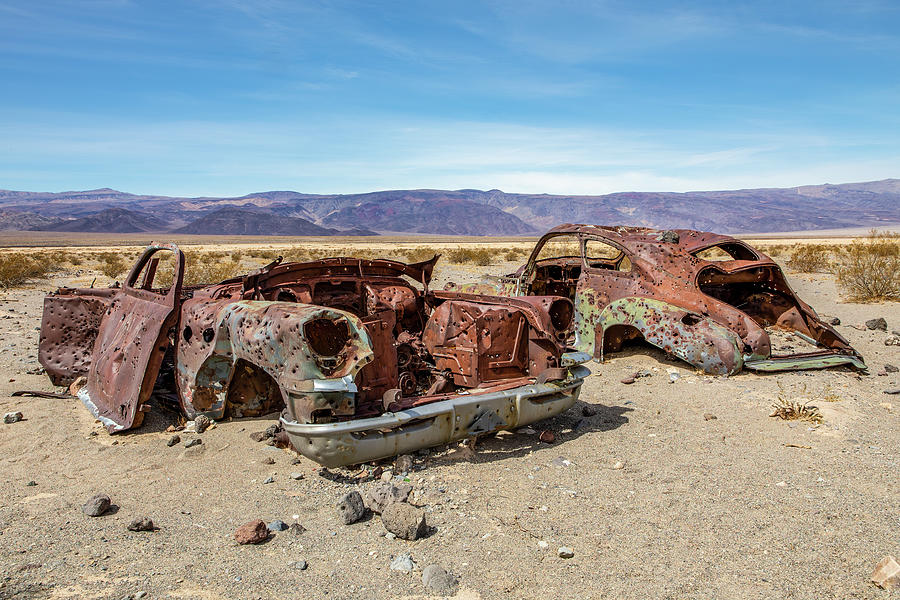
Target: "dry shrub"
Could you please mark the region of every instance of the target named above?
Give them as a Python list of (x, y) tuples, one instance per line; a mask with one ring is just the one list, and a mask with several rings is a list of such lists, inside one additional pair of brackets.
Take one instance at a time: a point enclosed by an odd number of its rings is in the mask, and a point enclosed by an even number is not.
[[(214, 284), (246, 273), (247, 269), (239, 262), (232, 260), (222, 260), (227, 254), (220, 252), (185, 252), (185, 265), (183, 279), (183, 286), (194, 286), (208, 284)], [(173, 256), (163, 256), (154, 278), (153, 287), (158, 288), (167, 288), (172, 286), (174, 271), (174, 263)]]
[(458, 264), (473, 264), (481, 266), (485, 266), (490, 265), (494, 262), (495, 250), (488, 248), (459, 248), (447, 252), (446, 256), (451, 263)]
[(841, 248), (833, 268), (839, 286), (851, 300), (859, 301), (894, 300), (900, 299), (900, 235), (895, 232), (880, 233), (873, 230), (868, 237), (856, 240)]
[(524, 258), (529, 254), (531, 250), (527, 248), (510, 248), (505, 251), (504, 255), (504, 259), (509, 262), (519, 261)]
[(124, 257), (118, 254), (110, 253), (103, 253), (104, 255), (99, 267), (100, 272), (107, 277), (113, 279), (127, 272), (131, 265)]
[(787, 263), (792, 270), (805, 273), (824, 272), (828, 271), (831, 265), (830, 260), (831, 248), (825, 245), (817, 244), (805, 244), (795, 246)]
[(792, 251), (794, 247), (788, 244), (760, 244), (754, 246), (756, 249), (773, 258), (782, 256)]
[(809, 400), (805, 401), (792, 401), (779, 396), (778, 400), (773, 404), (774, 412), (769, 416), (780, 418), (784, 420), (802, 420), (818, 424), (822, 423), (824, 419), (817, 407), (809, 404)]
[(20, 286), (29, 281), (46, 279), (50, 273), (58, 269), (58, 265), (47, 257), (42, 255), (38, 256), (15, 252), (0, 254), (0, 288), (8, 289)]
[(414, 248), (405, 248), (401, 249), (402, 256), (405, 258), (408, 263), (416, 263), (425, 261), (440, 253), (433, 248), (425, 246), (419, 246)]

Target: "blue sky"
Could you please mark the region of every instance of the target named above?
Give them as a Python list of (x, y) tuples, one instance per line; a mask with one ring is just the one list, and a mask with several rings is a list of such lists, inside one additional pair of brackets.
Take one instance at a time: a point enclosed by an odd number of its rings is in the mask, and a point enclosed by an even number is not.
[(111, 187), (131, 192), (178, 195), (237, 195), (276, 188), (329, 194), (405, 188), (497, 188), (514, 192), (580, 193), (768, 187), (900, 177), (900, 3), (894, 1), (816, 2), (583, 2), (579, 1), (377, 2), (86, 0), (75, 2), (0, 0), (0, 188), (49, 191)]

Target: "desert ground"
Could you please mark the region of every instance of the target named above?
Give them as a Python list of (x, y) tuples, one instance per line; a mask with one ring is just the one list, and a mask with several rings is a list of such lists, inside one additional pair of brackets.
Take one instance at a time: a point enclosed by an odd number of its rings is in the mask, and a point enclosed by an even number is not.
[[(892, 330), (900, 330), (900, 303), (859, 304), (842, 301), (831, 275), (788, 273), (795, 290), (821, 314), (841, 319), (837, 328), (864, 356), (870, 372), (861, 374), (847, 369), (762, 375), (744, 372), (728, 378), (707, 376), (644, 344), (630, 347), (591, 367), (578, 404), (566, 413), (536, 426), (479, 440), (474, 450), (459, 444), (418, 453), (406, 478), (414, 487), (409, 501), (424, 508), (431, 534), (413, 542), (388, 538), (378, 515), (344, 526), (335, 505), (343, 493), (372, 485), (369, 467), (323, 471), (317, 464), (249, 437), (277, 421), (277, 417), (225, 420), (202, 434), (181, 433), (182, 444), (166, 446), (179, 416), (156, 407), (137, 431), (110, 436), (77, 400), (10, 396), (14, 390), (58, 391), (41, 371), (36, 354), (43, 295), (59, 285), (87, 285), (96, 275), (77, 271), (0, 294), (0, 412), (21, 411), (25, 420), (0, 426), (0, 598), (427, 598), (421, 568), (436, 563), (457, 577), (456, 598), (886, 598), (892, 594), (870, 584), (871, 569), (886, 554), (900, 555), (900, 486), (897, 479), (900, 433), (900, 396), (884, 393), (900, 386), (900, 373), (883, 374), (886, 363), (900, 366), (900, 347), (884, 345)], [(238, 546), (232, 537), (237, 527), (256, 518), (303, 524), (305, 533), (279, 532), (261, 545)], [(435, 286), (513, 271), (522, 259), (486, 265), (437, 266)], [(769, 416), (778, 397), (817, 405), (825, 422), (786, 421)], [(110, 495), (114, 509), (94, 519), (82, 513), (82, 504), (98, 491)], [(408, 552), (418, 567), (410, 574), (389, 569), (392, 558)], [(93, 245), (137, 251), (135, 240), (90, 240)], [(145, 515), (154, 521), (155, 531), (131, 532), (125, 525)], [(887, 319), (888, 332), (867, 330), (862, 323), (877, 316)], [(353, 242), (379, 251), (401, 241), (376, 239)], [(542, 428), (556, 433), (554, 444), (538, 441)], [(489, 244), (530, 246), (531, 240), (500, 240)], [(650, 373), (629, 385), (622, 381), (641, 371)], [(561, 545), (573, 549), (573, 558), (558, 557)], [(216, 240), (227, 251), (245, 244)], [(199, 436), (203, 443), (187, 449), (183, 443)], [(448, 240), (402, 242), (438, 246)], [(37, 245), (52, 247), (59, 241), (43, 239)]]

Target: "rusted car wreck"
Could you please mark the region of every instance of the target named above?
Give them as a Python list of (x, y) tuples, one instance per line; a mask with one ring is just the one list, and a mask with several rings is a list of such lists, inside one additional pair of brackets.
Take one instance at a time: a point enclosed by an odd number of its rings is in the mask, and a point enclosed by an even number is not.
[[(140, 425), (157, 379), (171, 378), (165, 385), (176, 389), (181, 408), (188, 417), (259, 416), (284, 409), (281, 421), (296, 450), (327, 467), (353, 464), (531, 423), (571, 408), (589, 371), (579, 364), (591, 359), (582, 352), (566, 352), (566, 341), (572, 331), (574, 310), (570, 299), (551, 296), (510, 298), (428, 290), (436, 258), (417, 264), (337, 257), (308, 263), (271, 264), (248, 275), (207, 286), (183, 287), (184, 255), (175, 245), (150, 245), (135, 264), (120, 289), (60, 289), (45, 298), (38, 359), (54, 383), (61, 386), (83, 374), (88, 380), (78, 397), (112, 434)], [(172, 264), (171, 286), (153, 286), (162, 255)]]
[[(839, 333), (793, 292), (779, 266), (769, 257), (740, 240), (727, 236), (689, 230), (663, 231), (645, 228), (565, 224), (548, 231), (538, 242), (526, 264), (514, 273), (482, 284), (447, 287), (455, 290), (511, 296), (554, 295), (571, 299), (576, 307), (574, 347), (602, 360), (605, 354), (619, 350), (626, 341), (639, 338), (711, 374), (732, 374), (743, 368), (764, 371), (822, 368), (843, 365), (865, 370), (864, 360)], [(789, 352), (796, 345), (807, 345), (807, 350), (785, 354), (773, 349), (773, 337), (787, 335)]]

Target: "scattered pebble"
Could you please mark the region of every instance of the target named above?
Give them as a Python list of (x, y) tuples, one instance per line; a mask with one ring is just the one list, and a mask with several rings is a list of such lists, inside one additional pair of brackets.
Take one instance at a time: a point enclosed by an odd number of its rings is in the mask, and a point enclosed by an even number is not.
[(194, 422), (194, 428), (197, 433), (201, 434), (208, 429), (212, 422), (209, 418), (202, 414), (195, 417)]
[(36, 481), (32, 480), (30, 480), (24, 485), (31, 487), (35, 486), (37, 485)]
[(288, 530), (291, 534), (296, 536), (301, 534), (308, 530), (299, 523), (296, 522), (291, 524), (288, 528)]
[(422, 581), (425, 588), (433, 592), (443, 595), (452, 593), (457, 584), (457, 579), (436, 563), (423, 568)]
[(299, 560), (295, 563), (295, 567), (299, 570), (305, 570), (308, 568), (308, 564), (306, 560)]
[(539, 440), (544, 443), (551, 444), (556, 441), (556, 435), (553, 431), (549, 430), (544, 430), (540, 432)]
[(885, 364), (884, 367), (884, 371), (887, 373), (896, 373), (900, 370), (897, 366), (890, 364)]
[(266, 456), (261, 462), (264, 464), (267, 464), (272, 465), (270, 464), (275, 464), (275, 460), (270, 456)]
[(404, 474), (411, 472), (413, 469), (414, 464), (413, 457), (409, 455), (400, 455), (394, 462), (394, 467), (397, 472)]
[(567, 559), (574, 557), (574, 550), (569, 547), (562, 546), (558, 548), (557, 554), (561, 558)]
[(348, 525), (359, 521), (365, 514), (366, 508), (361, 495), (358, 491), (352, 490), (343, 496), (339, 501), (337, 505), (339, 513), (344, 524)]
[(202, 444), (202, 440), (198, 438), (197, 438), (187, 441), (184, 445), (185, 448), (189, 448), (200, 445)]
[(283, 521), (279, 520), (274, 520), (267, 525), (267, 528), (269, 531), (276, 532), (284, 531), (288, 529), (288, 527)]
[(544, 550), (548, 549), (550, 545), (547, 541), (541, 540), (537, 542), (537, 544), (540, 549)]
[(290, 474), (290, 478), (293, 480), (300, 480), (304, 479), (305, 475), (302, 473), (298, 472), (294, 472)]
[(82, 507), (82, 512), (91, 517), (97, 517), (102, 515), (110, 508), (111, 502), (110, 498), (107, 494), (98, 493), (90, 498)]
[(234, 534), (234, 538), (240, 545), (253, 544), (257, 544), (266, 540), (269, 536), (269, 531), (265, 523), (259, 519), (255, 519), (239, 527)]
[(581, 408), (581, 412), (584, 417), (590, 417), (594, 416), (599, 412), (596, 406), (588, 404), (584, 404)]
[(265, 484), (270, 484), (275, 482), (275, 478), (272, 476), (270, 476), (265, 479), (264, 479), (262, 483)]
[(395, 534), (397, 537), (408, 540), (414, 540), (424, 536), (428, 529), (424, 511), (416, 508), (406, 503), (390, 503), (384, 510), (381, 516), (384, 527), (391, 533)]
[(390, 570), (394, 571), (398, 571), (406, 573), (411, 573), (416, 568), (416, 564), (409, 553), (404, 553), (395, 557), (390, 564)]
[(634, 384), (636, 380), (635, 379), (634, 377), (628, 377), (621, 380), (621, 383), (627, 385)]
[(704, 413), (703, 417), (705, 421), (716, 420), (717, 420), (717, 416), (715, 414), (709, 413)]
[(174, 446), (180, 443), (181, 439), (179, 435), (173, 435), (167, 440), (166, 445), (170, 447)]
[(613, 465), (612, 469), (615, 470), (620, 470), (624, 468), (624, 463), (620, 461), (618, 461)]
[(392, 480), (393, 476), (393, 472), (389, 470), (385, 470), (381, 475), (381, 480), (385, 482), (389, 482)]
[(8, 412), (4, 414), (4, 424), (10, 424), (15, 423), (23, 420), (23, 413), (19, 411), (13, 412)]
[(140, 517), (132, 520), (127, 526), (127, 530), (136, 532), (141, 531), (152, 531), (155, 529), (153, 521), (149, 518), (145, 517)]
[(874, 330), (887, 331), (887, 323), (885, 318), (880, 317), (873, 319), (868, 320), (864, 323), (869, 330)]

